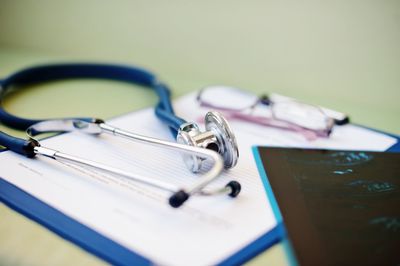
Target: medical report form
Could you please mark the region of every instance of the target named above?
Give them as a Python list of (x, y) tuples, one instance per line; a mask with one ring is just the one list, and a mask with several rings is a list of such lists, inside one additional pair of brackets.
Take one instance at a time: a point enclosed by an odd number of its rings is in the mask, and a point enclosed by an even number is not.
[[(56, 209), (138, 254), (142, 255), (156, 264), (167, 265), (208, 265), (220, 262), (242, 249), (275, 227), (277, 223), (275, 219), (252, 155), (251, 146), (258, 145), (369, 150), (385, 150), (395, 143), (396, 139), (353, 125), (348, 125), (335, 128), (331, 138), (310, 142), (294, 132), (284, 131), (239, 121), (230, 121), (238, 142), (240, 154), (238, 165), (234, 168), (223, 173), (220, 178), (210, 186), (224, 185), (228, 180), (234, 179), (242, 183), (242, 193), (235, 199), (226, 196), (206, 197), (192, 197), (182, 208), (174, 209), (168, 205), (167, 200), (170, 194), (138, 184), (121, 177), (108, 174), (88, 168), (54, 161), (47, 158), (28, 159), (8, 151), (0, 153), (0, 177), (13, 184)], [(103, 134), (96, 137), (74, 132), (64, 134), (41, 141), (44, 146), (143, 175), (184, 186), (202, 177), (187, 170), (178, 152), (166, 150)], [(155, 117), (152, 109), (145, 109), (107, 121), (112, 125), (141, 134), (173, 141), (168, 128)], [(199, 108), (195, 101), (195, 94), (190, 94), (175, 102), (176, 112), (189, 121), (196, 121), (206, 113), (207, 109)]]

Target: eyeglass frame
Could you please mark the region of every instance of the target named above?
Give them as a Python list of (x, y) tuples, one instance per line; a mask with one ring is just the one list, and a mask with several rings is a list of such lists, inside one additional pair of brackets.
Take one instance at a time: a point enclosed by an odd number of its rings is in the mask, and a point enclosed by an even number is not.
[[(236, 119), (253, 123), (297, 132), (303, 135), (308, 140), (314, 140), (320, 137), (329, 137), (335, 124), (333, 119), (324, 113), (322, 109), (318, 106), (301, 102), (296, 100), (288, 100), (286, 103), (298, 104), (314, 108), (314, 109), (319, 111), (328, 121), (325, 129), (313, 129), (302, 126), (295, 123), (277, 118), (273, 106), (281, 102), (274, 102), (265, 94), (257, 97), (254, 103), (246, 107), (236, 109), (217, 106), (205, 101), (201, 96), (210, 87), (205, 87), (200, 90), (196, 97), (196, 101), (203, 107), (215, 109), (224, 113), (225, 116), (232, 119)], [(270, 106), (272, 117), (260, 116), (255, 116), (251, 114), (253, 111), (259, 104)], [(250, 111), (250, 114), (245, 114), (246, 109)], [(241, 90), (236, 88), (229, 88), (231, 89)]]

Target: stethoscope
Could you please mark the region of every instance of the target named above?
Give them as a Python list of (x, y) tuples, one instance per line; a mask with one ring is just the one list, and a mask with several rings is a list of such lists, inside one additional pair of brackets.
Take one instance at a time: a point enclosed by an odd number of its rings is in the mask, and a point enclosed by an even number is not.
[[(120, 175), (137, 182), (173, 193), (169, 200), (169, 204), (173, 207), (180, 207), (191, 195), (209, 195), (226, 194), (234, 198), (239, 194), (241, 187), (237, 181), (230, 181), (224, 187), (210, 191), (203, 189), (218, 177), (222, 170), (234, 167), (237, 162), (239, 154), (235, 137), (226, 120), (217, 112), (208, 112), (205, 117), (205, 131), (201, 131), (198, 125), (192, 122), (187, 122), (175, 115), (170, 98), (170, 91), (167, 86), (159, 81), (156, 76), (146, 70), (131, 66), (100, 64), (57, 64), (28, 68), (17, 72), (0, 81), (0, 122), (9, 127), (20, 130), (26, 130), (29, 140), (17, 138), (0, 131), (0, 144), (14, 152), (32, 158), (38, 155), (53, 159), (95, 168), (107, 172)], [(74, 118), (43, 120), (28, 119), (15, 116), (4, 110), (2, 101), (8, 91), (12, 88), (21, 89), (24, 85), (73, 78), (85, 78), (108, 79), (132, 83), (153, 89), (159, 97), (159, 101), (155, 108), (155, 115), (168, 126), (177, 142), (171, 142), (137, 134), (111, 126), (100, 119), (90, 118)], [(171, 184), (147, 177), (135, 174), (116, 168), (68, 154), (42, 146), (34, 137), (42, 133), (55, 132), (69, 132), (78, 131), (93, 135), (106, 133), (136, 141), (164, 147), (184, 152), (184, 162), (192, 172), (197, 172), (201, 169), (203, 160), (210, 159), (214, 161), (213, 167), (197, 182), (190, 187), (178, 188)]]

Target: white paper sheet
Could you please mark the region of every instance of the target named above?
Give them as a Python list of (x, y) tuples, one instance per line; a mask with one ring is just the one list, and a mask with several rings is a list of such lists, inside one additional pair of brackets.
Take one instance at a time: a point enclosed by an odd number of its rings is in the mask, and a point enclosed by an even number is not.
[[(251, 145), (264, 145), (377, 150), (384, 150), (396, 142), (393, 138), (351, 125), (338, 128), (330, 139), (308, 142), (297, 134), (234, 121), (230, 123), (235, 131), (240, 151), (240, 157), (237, 167), (224, 173), (214, 185), (220, 185), (233, 178), (241, 182), (243, 189), (237, 200), (224, 196), (204, 198), (193, 197), (180, 209), (172, 209), (166, 202), (168, 194), (113, 176), (76, 166), (61, 163), (45, 158), (28, 159), (10, 152), (0, 153), (0, 176), (55, 208), (130, 249), (148, 258), (157, 264), (170, 265), (208, 265), (217, 263), (230, 256), (273, 228), (276, 224), (251, 152)], [(180, 157), (177, 153), (105, 135), (96, 137), (75, 133), (69, 133), (45, 140), (41, 142), (43, 146), (122, 168), (126, 170), (184, 185), (199, 178), (186, 169)], [(147, 109), (111, 120), (110, 124), (139, 133), (172, 140), (170, 133), (167, 129), (153, 114), (153, 109)], [(189, 120), (197, 119), (199, 115), (204, 115), (207, 110), (196, 107), (193, 93), (176, 102), (176, 113)]]

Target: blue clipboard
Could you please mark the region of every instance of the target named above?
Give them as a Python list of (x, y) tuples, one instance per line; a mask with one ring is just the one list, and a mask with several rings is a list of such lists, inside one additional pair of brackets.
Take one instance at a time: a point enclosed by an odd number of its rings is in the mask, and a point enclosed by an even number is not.
[[(82, 224), (36, 198), (10, 183), (0, 177), (0, 198), (1, 202), (32, 220), (33, 220), (65, 239), (76, 244), (85, 250), (114, 265), (150, 265), (154, 263), (148, 258), (146, 258), (135, 252), (130, 250)], [(267, 196), (271, 203), (277, 222), (277, 226), (248, 245), (238, 252), (220, 262), (219, 265), (240, 265), (252, 258), (281, 240), (290, 254), (289, 244), (285, 238), (285, 230), (279, 209), (265, 175), (261, 176)], [(386, 134), (396, 138), (399, 141), (387, 151), (400, 151), (400, 140), (396, 135)], [(253, 150), (258, 167), (262, 167), (258, 154), (254, 148)], [(288, 257), (290, 258), (294, 259), (293, 255)]]
[[(10, 183), (0, 177), (0, 201), (12, 209), (35, 221), (65, 239), (76, 244), (85, 250), (114, 265), (153, 265), (154, 263), (148, 258), (146, 258), (135, 252), (130, 250), (79, 222), (73, 219)], [(219, 263), (219, 265), (240, 265), (249, 260), (260, 253), (281, 240), (285, 234), (283, 226), (280, 222), (275, 227), (239, 251)]]
[[(280, 242), (284, 245), (283, 246), (288, 263), (293, 266), (298, 264), (295, 256), (294, 251), (288, 238), (286, 232), (282, 215), (279, 209), (279, 207), (274, 195), (271, 185), (270, 185), (259, 153), (258, 146), (253, 146), (253, 153), (256, 163), (257, 167), (267, 194), (269, 200), (273, 210), (274, 215), (278, 223), (281, 225), (282, 229), (281, 229), (285, 235)], [(387, 133), (378, 130), (367, 128), (373, 131), (384, 134), (396, 138), (397, 142), (388, 149), (387, 148), (386, 152), (400, 152), (400, 137), (396, 135)]]

